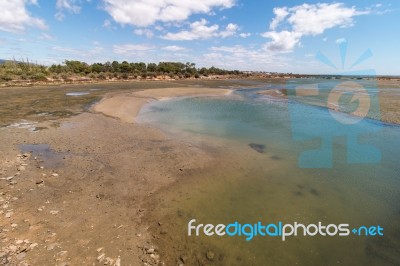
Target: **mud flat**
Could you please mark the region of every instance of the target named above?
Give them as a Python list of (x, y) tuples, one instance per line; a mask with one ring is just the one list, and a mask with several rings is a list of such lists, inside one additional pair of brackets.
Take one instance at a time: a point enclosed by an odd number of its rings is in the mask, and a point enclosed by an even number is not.
[(26, 122), (0, 128), (1, 147), (0, 152), (0, 265), (120, 265), (158, 265), (161, 261), (158, 249), (154, 244), (154, 237), (142, 218), (148, 211), (144, 204), (154, 193), (184, 177), (189, 172), (207, 168), (214, 156), (200, 147), (172, 139), (157, 129), (134, 123), (135, 115), (146, 102), (170, 97), (204, 95), (222, 95), (230, 93), (228, 89), (186, 88), (153, 89), (138, 92), (133, 90), (112, 92), (91, 109), (74, 116), (40, 120), (30, 124)]

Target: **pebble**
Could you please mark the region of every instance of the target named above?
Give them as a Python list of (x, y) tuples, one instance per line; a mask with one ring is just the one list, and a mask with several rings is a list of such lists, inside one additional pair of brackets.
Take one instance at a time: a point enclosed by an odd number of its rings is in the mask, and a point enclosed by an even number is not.
[(36, 184), (40, 184), (44, 182), (43, 180), (38, 180), (37, 179)]
[(55, 215), (59, 213), (59, 211), (53, 210), (49, 212), (51, 213), (49, 214)]
[(181, 254), (180, 259), (183, 263), (187, 263), (188, 261), (188, 257), (186, 255), (182, 255)]
[(210, 251), (207, 251), (206, 256), (208, 260), (212, 261), (213, 260), (215, 256), (214, 252)]
[(97, 252), (99, 252), (103, 250), (103, 247), (99, 248), (98, 247)]
[(18, 166), (17, 169), (18, 171), (22, 171), (26, 170), (26, 167), (22, 165)]
[(36, 248), (34, 247), (38, 246), (38, 243), (33, 243), (28, 247), (31, 249)]
[(15, 257), (19, 260), (21, 260), (25, 258), (26, 254), (25, 252), (22, 252), (20, 253)]
[(14, 228), (18, 227), (18, 224), (14, 223), (10, 225), (12, 226), (10, 227)]
[(10, 176), (5, 179), (8, 181), (9, 181), (14, 178), (14, 176)]
[(120, 266), (121, 264), (121, 260), (119, 256), (118, 256), (117, 260), (116, 258), (115, 266)]
[(10, 218), (13, 214), (12, 210), (11, 212), (7, 212), (5, 215), (6, 218)]
[(53, 178), (54, 177), (58, 177), (60, 175), (56, 173), (52, 173)]
[(102, 262), (103, 261), (105, 257), (105, 253), (102, 253), (101, 255), (97, 257), (97, 261)]
[(146, 250), (146, 253), (149, 254), (154, 254), (155, 250), (154, 248), (150, 248)]

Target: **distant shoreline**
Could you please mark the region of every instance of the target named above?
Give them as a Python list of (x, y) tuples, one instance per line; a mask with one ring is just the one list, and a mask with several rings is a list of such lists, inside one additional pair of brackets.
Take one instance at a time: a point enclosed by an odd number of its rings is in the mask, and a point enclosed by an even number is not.
[(241, 79), (245, 80), (264, 79), (273, 79), (277, 80), (281, 79), (285, 80), (290, 79), (324, 79), (328, 80), (333, 79), (345, 79), (352, 80), (375, 79), (378, 81), (400, 81), (400, 77), (392, 76), (379, 76), (373, 77), (367, 76), (363, 77), (359, 76), (348, 76), (326, 75), (306, 75), (298, 74), (270, 73), (269, 74), (263, 73), (242, 73), (244, 74), (232, 75), (231, 74), (225, 75), (218, 75), (202, 76), (197, 78), (193, 77), (185, 78), (171, 78), (167, 75), (160, 75), (156, 77), (152, 77), (142, 78), (142, 77), (123, 79), (119, 78), (103, 79), (91, 78), (87, 76), (79, 77), (72, 77), (67, 80), (56, 80), (48, 78), (48, 81), (18, 80), (6, 81), (0, 82), (0, 88), (21, 87), (50, 86), (72, 85), (101, 84), (128, 82), (168, 81), (191, 80), (230, 80)]

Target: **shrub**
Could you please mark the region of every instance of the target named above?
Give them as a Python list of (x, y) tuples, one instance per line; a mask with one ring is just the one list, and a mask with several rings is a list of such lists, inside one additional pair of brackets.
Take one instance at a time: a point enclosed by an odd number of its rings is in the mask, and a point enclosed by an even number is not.
[(2, 81), (11, 81), (12, 79), (12, 77), (10, 75), (6, 74), (2, 75), (0, 77), (1, 82)]
[(47, 78), (45, 74), (41, 73), (37, 73), (32, 76), (32, 80), (37, 81), (47, 81)]

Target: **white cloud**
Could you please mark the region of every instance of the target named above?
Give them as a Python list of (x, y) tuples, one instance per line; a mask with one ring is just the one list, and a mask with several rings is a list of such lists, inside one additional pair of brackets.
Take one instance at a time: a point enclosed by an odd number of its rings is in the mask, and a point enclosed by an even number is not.
[(190, 30), (185, 30), (175, 33), (168, 33), (160, 37), (167, 40), (172, 40), (187, 41), (201, 39), (206, 39), (214, 37), (220, 37), (224, 38), (235, 35), (238, 29), (238, 25), (232, 23), (228, 24), (224, 30), (219, 31), (219, 26), (215, 24), (207, 27), (208, 22), (204, 19), (199, 20), (201, 21), (197, 21), (190, 24)]
[(154, 49), (154, 47), (148, 45), (142, 44), (125, 44), (121, 45), (114, 45), (113, 47), (113, 51), (115, 54), (124, 55), (130, 55), (145, 52)]
[(149, 26), (158, 21), (165, 22), (176, 22), (183, 21), (190, 17), (192, 14), (209, 13), (215, 8), (230, 8), (235, 5), (235, 0), (185, 0), (183, 1), (175, 0), (103, 0), (106, 10), (116, 22), (123, 24), (128, 24), (143, 27)]
[(146, 36), (148, 38), (152, 38), (154, 34), (153, 33), (151, 30), (147, 29), (138, 29), (134, 30), (134, 33), (137, 35), (142, 36)]
[(249, 70), (278, 71), (283, 70), (288, 67), (290, 60), (283, 55), (277, 56), (273, 53), (264, 49), (251, 46), (247, 47), (240, 45), (233, 46), (215, 46), (209, 48), (209, 53), (206, 53), (195, 60), (200, 65), (222, 67), (220, 68), (230, 69)]
[(17, 33), (21, 33), (25, 31), (26, 27), (33, 27), (41, 29), (47, 29), (47, 26), (43, 19), (36, 18), (30, 15), (26, 8), (26, 5), (33, 4), (37, 4), (37, 0), (14, 0), (10, 1), (6, 0), (2, 0), (0, 3), (1, 16), (0, 17), (0, 30), (10, 32)]
[(178, 46), (172, 45), (174, 46), (168, 46), (161, 48), (164, 50), (174, 52), (183, 51), (187, 50), (186, 48)]
[(55, 37), (51, 35), (46, 33), (42, 33), (38, 38), (42, 40), (46, 40), (50, 41), (55, 40)]
[[(353, 7), (347, 7), (342, 3), (333, 3), (331, 4), (325, 3), (312, 4), (314, 5), (305, 4), (289, 8), (287, 7), (275, 8), (274, 11), (275, 17), (270, 24), (270, 31), (261, 35), (272, 40), (267, 44), (267, 48), (276, 51), (289, 51), (293, 50), (295, 46), (299, 44), (302, 37), (305, 36), (315, 36), (323, 33), (325, 30), (337, 27), (350, 27), (354, 25), (353, 17), (360, 15), (368, 14), (370, 11), (360, 11)], [(283, 24), (285, 26), (285, 30), (277, 31), (277, 28)]]
[(239, 36), (243, 38), (246, 38), (251, 36), (251, 33), (240, 33)]
[(340, 38), (336, 40), (337, 45), (338, 44), (345, 43), (348, 41), (344, 38)]
[(77, 14), (80, 12), (81, 8), (76, 2), (78, 1), (74, 0), (57, 0), (56, 5), (56, 7), (57, 11), (55, 15), (56, 19), (61, 21), (62, 20), (65, 18), (64, 11), (71, 12), (69, 13)]
[(268, 42), (266, 45), (267, 49), (274, 51), (278, 51), (285, 52), (291, 51), (297, 44), (299, 44), (300, 39), (302, 36), (302, 34), (297, 32), (283, 31), (279, 32), (275, 31), (271, 31), (263, 34), (261, 35), (264, 37), (272, 39), (272, 41)]
[(220, 32), (219, 35), (220, 36), (223, 38), (229, 37), (235, 35), (237, 30), (239, 29), (239, 26), (235, 24), (231, 23), (230, 23), (227, 25), (225, 30)]

